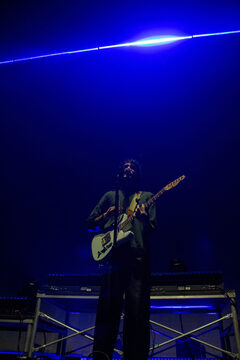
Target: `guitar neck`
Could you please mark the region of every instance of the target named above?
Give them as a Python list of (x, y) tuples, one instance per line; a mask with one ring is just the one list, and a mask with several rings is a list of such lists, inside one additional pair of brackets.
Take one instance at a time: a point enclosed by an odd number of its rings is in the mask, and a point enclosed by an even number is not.
[(163, 189), (162, 189), (156, 194), (151, 198), (144, 204), (145, 208), (149, 208), (162, 194), (166, 191), (164, 187)]

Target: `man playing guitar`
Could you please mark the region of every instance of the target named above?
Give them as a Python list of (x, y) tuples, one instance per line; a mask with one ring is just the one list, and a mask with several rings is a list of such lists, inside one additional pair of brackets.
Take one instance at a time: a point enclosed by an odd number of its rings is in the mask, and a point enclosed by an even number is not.
[[(119, 181), (119, 213), (132, 218), (128, 228), (130, 236), (118, 246), (114, 247), (109, 257), (105, 272), (102, 277), (102, 283), (96, 318), (93, 352), (94, 360), (112, 359), (114, 348), (118, 333), (121, 315), (123, 310), (123, 299), (125, 299), (123, 337), (123, 351), (125, 360), (147, 360), (148, 356), (149, 346), (150, 286), (150, 249), (149, 236), (156, 227), (156, 215), (155, 202), (148, 207), (144, 207), (148, 200), (152, 198), (153, 194), (149, 192), (140, 191), (140, 168), (137, 161), (130, 159), (121, 164), (118, 177)], [(99, 228), (103, 231), (114, 225), (115, 191), (105, 193), (90, 215), (88, 221), (89, 229), (95, 230)], [(96, 256), (102, 256), (102, 252), (98, 251)], [(104, 237), (102, 242), (108, 241)]]

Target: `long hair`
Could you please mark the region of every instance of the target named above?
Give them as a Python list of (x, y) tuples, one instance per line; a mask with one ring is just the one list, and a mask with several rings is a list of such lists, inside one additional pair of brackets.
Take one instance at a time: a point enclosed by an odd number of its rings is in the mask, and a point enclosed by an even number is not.
[(134, 159), (126, 159), (126, 160), (121, 162), (119, 166), (119, 170), (118, 172), (120, 181), (123, 177), (124, 166), (126, 163), (130, 163), (134, 169), (136, 173), (136, 175), (135, 179), (137, 184), (141, 183), (140, 182), (141, 176), (141, 167), (138, 161)]

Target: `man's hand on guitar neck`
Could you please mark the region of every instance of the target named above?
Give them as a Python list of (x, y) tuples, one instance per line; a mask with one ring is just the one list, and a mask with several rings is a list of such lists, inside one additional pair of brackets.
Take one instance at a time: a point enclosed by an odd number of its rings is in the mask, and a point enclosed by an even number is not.
[(155, 225), (150, 222), (149, 223), (149, 219), (148, 215), (149, 215), (146, 210), (146, 206), (143, 204), (141, 205), (137, 205), (137, 206), (134, 212), (136, 218), (137, 218), (145, 225), (149, 224), (151, 229), (155, 229)]
[(146, 208), (144, 204), (140, 205), (138, 204), (136, 207), (135, 212), (134, 210), (134, 214), (139, 220), (140, 218), (140, 220), (145, 222), (147, 219), (148, 213), (146, 212)]

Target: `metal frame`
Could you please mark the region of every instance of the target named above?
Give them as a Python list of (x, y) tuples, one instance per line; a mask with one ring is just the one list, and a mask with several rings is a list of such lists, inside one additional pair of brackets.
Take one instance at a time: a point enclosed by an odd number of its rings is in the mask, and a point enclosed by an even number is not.
[[(223, 300), (223, 302), (227, 299), (230, 306), (231, 312), (221, 317), (221, 312), (219, 308), (214, 309), (219, 314), (219, 318), (200, 327), (194, 329), (185, 333), (176, 330), (160, 323), (150, 320), (150, 323), (156, 326), (180, 335), (161, 343), (149, 349), (153, 351), (180, 339), (191, 340), (195, 341), (218, 351), (222, 352), (223, 356), (226, 355), (235, 359), (240, 359), (240, 335), (237, 315), (236, 304), (236, 295), (234, 290), (230, 290), (223, 294), (215, 295), (185, 295), (171, 296), (151, 297), (151, 299), (173, 300), (182, 301), (195, 299), (204, 300)], [(192, 336), (195, 333), (212, 326), (218, 324), (222, 325), (223, 321), (231, 318), (233, 326), (235, 339), (236, 341), (237, 353), (234, 353), (223, 348), (223, 343), (221, 348)], [(153, 353), (154, 356), (157, 353)], [(201, 334), (197, 335), (200, 336)]]
[[(182, 339), (192, 340), (216, 350), (220, 352), (225, 356), (240, 359), (240, 338), (238, 321), (236, 307), (236, 298), (235, 291), (231, 290), (223, 294), (203, 294), (189, 295), (151, 296), (151, 303), (157, 302), (160, 303), (163, 301), (168, 302), (175, 301), (180, 303), (194, 300), (202, 301), (206, 300), (209, 301), (213, 301), (213, 307), (217, 300), (218, 305), (224, 305), (225, 301), (227, 300), (230, 306), (231, 312), (213, 321), (185, 333), (179, 331), (157, 322), (150, 320), (150, 323), (156, 326), (177, 334), (177, 336), (169, 340), (163, 342), (150, 349), (152, 351), (176, 341)], [(49, 295), (38, 292), (37, 297), (36, 309), (32, 328), (32, 332), (30, 341), (29, 350), (27, 354), (30, 359), (36, 352), (49, 346), (66, 340), (77, 335), (81, 335), (92, 341), (94, 338), (86, 333), (94, 328), (94, 326), (81, 330), (76, 329), (61, 322), (40, 311), (41, 303), (42, 299), (69, 299), (97, 301), (98, 296), (62, 295)], [(237, 348), (237, 353), (234, 353), (223, 348), (218, 347), (210, 343), (208, 343), (193, 336), (195, 333), (217, 324), (221, 324), (225, 319), (232, 319), (235, 339)], [(34, 348), (34, 342), (37, 330), (39, 318), (43, 318), (59, 326), (74, 332), (73, 334), (66, 336), (62, 338)], [(117, 348), (113, 350), (122, 356), (123, 352)], [(219, 312), (219, 308), (215, 309)]]
[(33, 325), (34, 321), (33, 318), (24, 318), (23, 320), (13, 319), (1, 319), (0, 317), (0, 329), (1, 331), (1, 327), (5, 327), (9, 329), (9, 331), (13, 327), (15, 326), (19, 328), (22, 327), (26, 327), (26, 335), (24, 344), (24, 348), (23, 352), (26, 353), (29, 351), (30, 341), (30, 340), (32, 336)]

